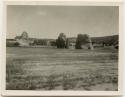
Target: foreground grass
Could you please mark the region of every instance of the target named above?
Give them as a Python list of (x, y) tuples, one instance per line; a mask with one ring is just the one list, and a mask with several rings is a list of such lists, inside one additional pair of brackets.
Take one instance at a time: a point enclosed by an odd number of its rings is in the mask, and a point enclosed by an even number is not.
[(89, 91), (94, 90), (117, 90), (118, 86), (118, 54), (116, 50), (111, 48), (107, 48), (99, 49), (93, 51), (85, 50), (66, 50), (68, 49), (62, 50), (57, 49), (29, 48), (7, 48), (7, 62), (6, 66), (7, 66), (6, 74), (7, 74), (6, 78), (7, 82), (6, 87), (9, 90), (85, 90)]

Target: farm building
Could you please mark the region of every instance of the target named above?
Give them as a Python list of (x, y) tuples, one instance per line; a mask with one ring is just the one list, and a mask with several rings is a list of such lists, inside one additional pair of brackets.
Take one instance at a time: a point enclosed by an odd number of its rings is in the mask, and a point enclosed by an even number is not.
[(31, 38), (29, 37), (27, 32), (24, 32), (20, 35), (22, 36), (17, 36), (15, 37), (15, 41), (19, 43), (19, 46), (23, 46), (27, 47), (32, 46), (55, 46), (56, 44), (55, 40), (53, 39), (43, 39)]
[(19, 44), (21, 46), (31, 46), (29, 45), (34, 43), (34, 39), (33, 38), (29, 38), (28, 35), (28, 33), (26, 32), (24, 32), (20, 35), (22, 36), (16, 36), (15, 39)]
[(75, 49), (76, 42), (76, 38), (72, 37), (73, 38), (68, 38), (67, 41), (67, 48), (71, 49)]

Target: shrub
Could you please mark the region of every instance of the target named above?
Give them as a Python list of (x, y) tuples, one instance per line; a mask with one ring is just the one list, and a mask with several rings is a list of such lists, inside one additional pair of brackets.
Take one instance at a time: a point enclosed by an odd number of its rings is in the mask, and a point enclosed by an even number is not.
[(57, 48), (66, 48), (66, 35), (64, 33), (60, 33), (57, 40), (56, 41)]

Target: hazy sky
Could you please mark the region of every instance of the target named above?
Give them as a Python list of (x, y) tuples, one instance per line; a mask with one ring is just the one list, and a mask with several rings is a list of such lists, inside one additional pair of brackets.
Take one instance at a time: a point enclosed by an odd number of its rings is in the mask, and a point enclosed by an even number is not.
[(108, 6), (63, 6), (42, 6), (22, 5), (9, 5), (7, 8), (7, 38), (13, 38), (17, 35), (19, 35), (24, 31), (28, 32), (29, 36), (29, 37), (38, 38), (57, 38), (60, 32), (61, 32), (65, 33), (67, 37), (76, 37), (78, 33), (88, 34), (92, 37), (104, 36), (118, 34), (118, 15), (119, 17), (118, 11), (118, 7)]

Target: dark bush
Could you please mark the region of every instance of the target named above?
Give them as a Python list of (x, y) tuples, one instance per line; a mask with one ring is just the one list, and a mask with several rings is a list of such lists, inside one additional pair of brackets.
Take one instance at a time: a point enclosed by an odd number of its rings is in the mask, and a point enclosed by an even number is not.
[(60, 33), (60, 35), (59, 35), (57, 40), (56, 41), (57, 48), (66, 48), (66, 35), (64, 33)]
[(9, 47), (18, 47), (20, 44), (17, 42), (6, 42), (6, 46)]
[(76, 43), (75, 48), (78, 49), (82, 49), (81, 45), (82, 47), (82, 43), (83, 44), (88, 42), (87, 37), (87, 35), (82, 34), (78, 34), (76, 41)]

